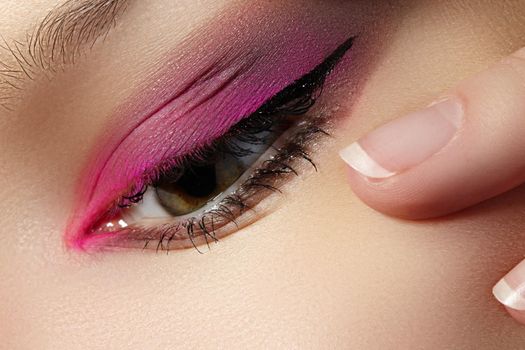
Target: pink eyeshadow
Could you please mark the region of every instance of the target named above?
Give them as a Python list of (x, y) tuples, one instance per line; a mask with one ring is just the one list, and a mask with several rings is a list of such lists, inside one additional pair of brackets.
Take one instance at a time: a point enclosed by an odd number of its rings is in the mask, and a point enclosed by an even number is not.
[[(207, 144), (223, 134), (233, 125), (254, 112), (274, 95), (310, 71), (351, 35), (344, 22), (334, 20), (330, 24), (299, 18), (302, 22), (294, 22), (292, 18), (274, 19), (267, 25), (240, 20), (238, 25), (225, 35), (202, 32), (201, 36), (177, 51), (186, 53), (166, 58), (167, 65), (146, 87), (141, 94), (119, 109), (115, 119), (119, 121), (118, 129), (111, 133), (115, 135), (102, 143), (82, 185), (80, 209), (82, 215), (73, 219), (67, 234), (71, 246), (82, 248), (86, 232), (114, 201), (147, 173), (159, 165), (191, 153), (197, 148)], [(225, 23), (219, 23), (212, 26), (216, 28), (226, 27)]]

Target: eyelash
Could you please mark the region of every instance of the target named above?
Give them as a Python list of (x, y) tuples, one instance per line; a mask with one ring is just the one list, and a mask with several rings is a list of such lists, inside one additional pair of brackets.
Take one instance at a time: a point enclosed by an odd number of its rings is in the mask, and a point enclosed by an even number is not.
[[(309, 154), (308, 145), (322, 135), (330, 135), (320, 126), (325, 123), (325, 118), (318, 117), (302, 121), (290, 141), (276, 151), (275, 155), (264, 161), (262, 165), (254, 170), (247, 180), (242, 183), (237, 190), (220, 201), (215, 208), (207, 211), (202, 214), (200, 219), (193, 217), (173, 225), (169, 224), (149, 229), (141, 228), (129, 235), (129, 239), (140, 242), (144, 242), (142, 249), (148, 248), (152, 243), (156, 244), (156, 251), (170, 251), (170, 243), (182, 232), (197, 252), (202, 253), (195, 241), (197, 237), (202, 236), (208, 248), (210, 242), (218, 242), (216, 231), (232, 223), (238, 228), (237, 218), (249, 210), (255, 212), (252, 202), (259, 201), (274, 193), (281, 193), (280, 186), (291, 176), (300, 176), (296, 166), (297, 160), (301, 159), (309, 164), (317, 171), (317, 167)], [(235, 157), (241, 157), (247, 155), (253, 151), (239, 147), (237, 141), (249, 144), (259, 144), (265, 141), (257, 135), (276, 127), (281, 117), (294, 115), (299, 116), (304, 115), (314, 106), (320, 86), (313, 93), (306, 95), (296, 103), (286, 108), (282, 108), (278, 113), (258, 113), (235, 126), (225, 135), (211, 145), (200, 151), (181, 160), (178, 167), (188, 166), (197, 164), (209, 155), (217, 153), (229, 154)], [(124, 196), (118, 206), (124, 208), (141, 201), (148, 186), (145, 186), (130, 196)], [(127, 234), (132, 233), (133, 229), (127, 230)], [(157, 177), (165, 175), (161, 171)]]
[[(324, 82), (336, 65), (353, 45), (353, 38), (350, 38), (313, 70), (269, 100), (253, 114), (232, 127), (227, 133), (210, 144), (179, 159), (162, 164), (135, 184), (127, 194), (120, 197), (104, 217), (106, 219), (115, 216), (119, 209), (128, 207), (140, 202), (149, 186), (154, 186), (159, 179), (168, 176), (174, 171), (205, 161), (215, 154), (226, 154), (236, 157), (248, 156), (252, 150), (242, 148), (239, 144), (255, 145), (264, 143), (260, 133), (288, 126), (278, 138), (278, 142), (285, 136), (291, 137), (281, 148), (269, 147), (276, 152), (273, 156), (259, 164), (234, 192), (221, 200), (212, 208), (200, 214), (200, 218), (194, 217), (183, 219), (177, 223), (162, 224), (152, 228), (140, 227), (127, 227), (112, 233), (112, 239), (105, 241), (105, 246), (122, 247), (123, 243), (136, 246), (142, 243), (143, 250), (155, 243), (157, 252), (161, 250), (170, 251), (170, 244), (175, 241), (183, 244), (180, 248), (193, 247), (202, 254), (195, 239), (200, 239), (210, 248), (210, 242), (218, 242), (217, 231), (232, 224), (239, 229), (238, 219), (248, 211), (255, 212), (254, 205), (275, 192), (281, 193), (280, 187), (291, 177), (299, 175), (299, 164), (301, 160), (310, 165), (317, 171), (317, 167), (310, 154), (311, 145), (322, 136), (329, 135), (324, 129), (328, 119), (327, 115), (306, 116), (322, 93)], [(285, 125), (287, 121), (292, 125)]]

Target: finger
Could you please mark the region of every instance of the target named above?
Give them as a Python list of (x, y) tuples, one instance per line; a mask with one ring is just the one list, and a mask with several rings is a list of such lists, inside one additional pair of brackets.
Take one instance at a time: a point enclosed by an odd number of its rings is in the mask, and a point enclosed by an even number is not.
[(525, 182), (525, 49), (522, 49), (485, 71), (461, 83), (443, 98), (424, 109), (393, 121), (373, 131), (340, 152), (341, 156), (351, 169), (349, 178), (350, 184), (357, 195), (370, 206), (389, 215), (411, 219), (419, 219), (439, 216), (460, 210), (507, 191)]
[(513, 269), (494, 286), (493, 293), (497, 300), (505, 306), (509, 312), (509, 314), (519, 322), (525, 324), (525, 259)]

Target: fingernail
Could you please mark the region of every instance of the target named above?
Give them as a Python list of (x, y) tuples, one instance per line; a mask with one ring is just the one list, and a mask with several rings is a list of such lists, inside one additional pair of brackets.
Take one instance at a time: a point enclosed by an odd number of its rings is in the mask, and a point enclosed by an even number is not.
[(439, 151), (449, 143), (456, 133), (463, 120), (463, 106), (458, 98), (447, 98), (431, 105), (424, 109), (397, 119), (380, 127), (341, 151), (340, 156), (349, 166), (363, 175), (370, 178), (386, 178), (413, 167), (421, 163)]
[(504, 305), (514, 310), (525, 311), (525, 259), (500, 280), (493, 288), (493, 294), (498, 301)]

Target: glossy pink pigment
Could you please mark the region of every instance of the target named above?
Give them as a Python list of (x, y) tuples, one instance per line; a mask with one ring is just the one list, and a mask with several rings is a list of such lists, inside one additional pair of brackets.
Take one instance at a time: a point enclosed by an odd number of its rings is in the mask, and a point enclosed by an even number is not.
[(115, 117), (117, 124), (110, 137), (103, 141), (82, 185), (82, 200), (69, 228), (68, 242), (71, 247), (82, 248), (90, 238), (88, 234), (94, 223), (104, 215), (112, 204), (134, 184), (160, 164), (175, 160), (212, 141), (223, 134), (234, 124), (251, 114), (278, 92), (313, 69), (351, 35), (344, 25), (335, 21), (329, 24), (304, 21), (288, 25), (289, 19), (281, 19), (282, 23), (270, 23), (253, 25), (240, 19), (236, 26), (224, 35), (214, 33), (207, 35), (200, 33), (198, 38), (192, 38), (181, 51), (186, 52), (166, 60), (166, 64), (138, 96), (133, 97), (130, 103), (121, 108)]

